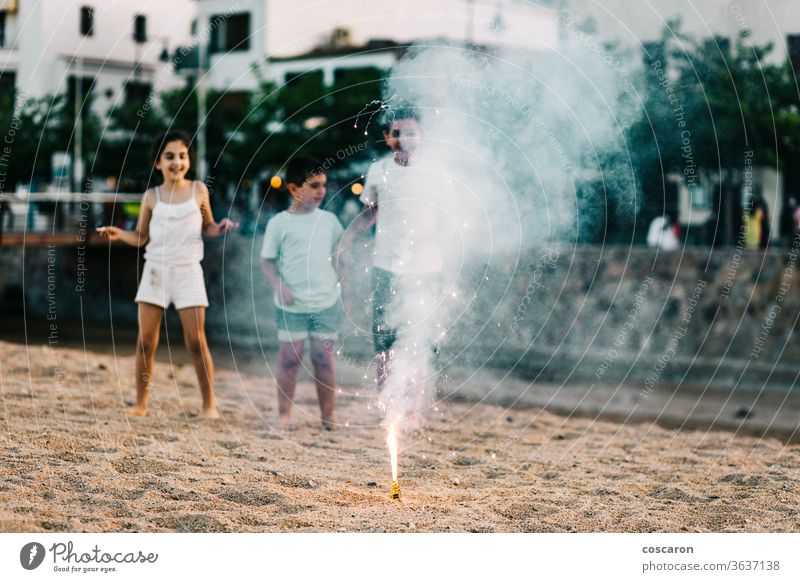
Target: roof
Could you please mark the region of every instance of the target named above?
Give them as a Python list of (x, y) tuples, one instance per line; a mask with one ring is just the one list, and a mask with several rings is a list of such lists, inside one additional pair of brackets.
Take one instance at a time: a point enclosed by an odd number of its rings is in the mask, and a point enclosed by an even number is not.
[(287, 62), (313, 58), (340, 56), (347, 56), (367, 53), (384, 52), (393, 52), (398, 56), (405, 52), (410, 45), (387, 39), (373, 39), (362, 45), (343, 45), (339, 46), (331, 45), (326, 45), (317, 47), (306, 53), (289, 56), (268, 57), (268, 62)]

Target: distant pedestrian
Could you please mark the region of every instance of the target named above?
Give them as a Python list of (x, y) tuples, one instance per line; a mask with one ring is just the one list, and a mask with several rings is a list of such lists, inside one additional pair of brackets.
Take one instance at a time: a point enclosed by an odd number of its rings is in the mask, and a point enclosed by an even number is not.
[(769, 218), (766, 203), (761, 196), (754, 196), (746, 207), (743, 216), (744, 233), (745, 245), (747, 249), (755, 250), (761, 248), (767, 248), (769, 239)]
[(679, 226), (673, 222), (669, 214), (665, 213), (664, 215), (654, 218), (649, 227), (647, 237), (647, 244), (651, 247), (666, 251), (676, 250), (680, 247), (679, 230)]
[(789, 198), (782, 214), (781, 227), (781, 233), (787, 246), (792, 246), (800, 234), (800, 206), (794, 196)]

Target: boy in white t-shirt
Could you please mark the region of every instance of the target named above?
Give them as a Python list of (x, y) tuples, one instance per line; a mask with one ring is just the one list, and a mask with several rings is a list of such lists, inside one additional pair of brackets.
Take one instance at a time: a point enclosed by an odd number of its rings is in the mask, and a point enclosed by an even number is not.
[(275, 291), (276, 320), (280, 345), (280, 360), (277, 375), (279, 415), (279, 427), (289, 428), (297, 373), (302, 361), (305, 341), (309, 338), (311, 355), (323, 426), (330, 431), (334, 424), (335, 378), (333, 354), (340, 317), (339, 281), (334, 262), (343, 233), (343, 228), (334, 214), (318, 209), (326, 194), (326, 177), (322, 164), (313, 158), (295, 157), (287, 165), (286, 184), (293, 201), (290, 208), (274, 216), (267, 224), (261, 255), (262, 270), (266, 280)]
[(370, 165), (366, 176), (364, 190), (360, 198), (366, 209), (348, 230), (347, 239), (343, 246), (348, 250), (355, 237), (376, 225), (372, 262), (373, 339), (376, 355), (376, 383), (379, 391), (384, 388), (398, 330), (392, 322), (397, 319), (392, 312), (397, 306), (393, 300), (402, 291), (403, 284), (413, 280), (428, 288), (436, 287), (443, 260), (440, 244), (444, 233), (441, 215), (443, 170), (417, 153), (422, 143), (422, 137), (417, 120), (410, 110), (398, 110), (383, 134), (391, 153)]

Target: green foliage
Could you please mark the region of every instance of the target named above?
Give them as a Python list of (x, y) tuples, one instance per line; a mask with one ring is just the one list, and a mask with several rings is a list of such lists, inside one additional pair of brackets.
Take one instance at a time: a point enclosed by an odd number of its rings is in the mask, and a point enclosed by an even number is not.
[[(647, 46), (638, 80), (644, 100), (642, 118), (631, 128), (629, 136), (642, 168), (651, 168), (658, 163), (666, 171), (680, 171), (684, 164), (680, 154), (685, 137), (689, 137), (695, 162), (699, 168), (711, 171), (741, 167), (742, 151), (753, 149), (756, 163), (774, 165), (787, 155), (798, 152), (797, 88), (791, 68), (786, 63), (776, 64), (768, 59), (773, 49), (770, 44), (759, 46), (748, 43), (748, 33), (742, 32), (732, 44), (726, 39), (711, 38), (696, 40), (681, 34), (678, 23), (671, 23), (659, 42)], [(678, 119), (685, 119), (685, 127), (678, 125)], [(666, 78), (658, 75), (658, 69), (663, 70)]]
[(772, 45), (754, 45), (745, 31), (732, 41), (720, 38), (694, 39), (681, 32), (680, 22), (670, 22), (659, 41), (645, 46), (642, 68), (638, 71), (635, 82), (642, 98), (640, 119), (628, 130), (627, 137), (645, 198), (643, 224), (664, 210), (667, 174), (672, 173), (701, 180), (705, 188), (718, 183), (715, 207), (720, 214), (733, 217), (738, 200), (729, 199), (741, 183), (745, 152), (753, 151), (752, 164), (785, 167), (796, 165), (800, 146), (800, 120), (796, 104), (798, 94), (796, 80), (788, 62), (775, 62)]
[[(345, 74), (330, 87), (325, 86), (320, 73), (306, 74), (280, 87), (264, 81), (254, 93), (207, 92), (207, 116), (205, 122), (208, 168), (217, 185), (238, 184), (278, 171), (289, 158), (299, 152), (325, 159), (331, 156), (341, 167), (367, 159), (372, 147), (366, 148), (363, 127), (354, 128), (355, 118), (365, 105), (380, 96), (381, 72), (369, 69)], [(186, 87), (152, 94), (142, 102), (119, 103), (109, 111), (104, 124), (91, 110), (91, 93), (85, 101), (83, 113), (83, 147), (87, 174), (102, 178), (113, 176), (119, 179), (119, 191), (142, 191), (154, 177), (150, 149), (153, 138), (168, 128), (178, 128), (196, 136), (198, 104), (196, 87), (190, 83)], [(6, 189), (12, 189), (16, 183), (49, 182), (51, 174), (51, 155), (57, 151), (72, 151), (75, 125), (74, 105), (67, 95), (22, 102), (15, 116), (13, 95), (0, 96), (0, 129), (6, 135), (13, 122), (18, 128), (13, 150), (13, 162), (7, 170)], [(344, 160), (339, 160), (335, 153), (359, 144), (361, 148), (352, 148)]]
[[(303, 75), (278, 88), (270, 84), (262, 85), (260, 93), (263, 98), (268, 98), (273, 105), (275, 116), (269, 121), (278, 122), (269, 127), (263, 126), (268, 132), (264, 143), (269, 145), (269, 151), (264, 160), (265, 164), (282, 166), (288, 158), (298, 153), (315, 156), (323, 160), (331, 157), (338, 163), (333, 165), (332, 170), (366, 159), (372, 150), (372, 139), (365, 134), (363, 119), (358, 119), (359, 114), (367, 104), (380, 98), (382, 75), (376, 68), (342, 74), (330, 87), (324, 85), (321, 73), (314, 73)], [(340, 160), (336, 152), (349, 152)], [(365, 141), (369, 141), (368, 147), (363, 147)]]
[(88, 167), (88, 173), (99, 176), (113, 176), (117, 178), (119, 192), (134, 192), (144, 190), (152, 175), (152, 163), (150, 153), (153, 137), (164, 130), (161, 112), (149, 101), (118, 104), (109, 111), (106, 132), (98, 150), (98, 155), (92, 158)]
[[(17, 183), (26, 184), (41, 182), (49, 182), (52, 172), (52, 154), (61, 151), (71, 151), (74, 138), (76, 116), (74, 105), (66, 95), (36, 99), (16, 99), (12, 96), (5, 96), (0, 103), (0, 131), (13, 143), (7, 144), (10, 150), (5, 186), (9, 192)], [(101, 122), (91, 109), (91, 98), (86, 98), (82, 109), (84, 153), (88, 156), (98, 147), (101, 130)]]
[[(300, 152), (323, 159), (332, 157), (344, 165), (366, 159), (369, 149), (362, 147), (349, 150), (357, 152), (341, 161), (336, 158), (336, 152), (366, 140), (362, 128), (353, 128), (355, 117), (365, 104), (377, 98), (380, 92), (381, 75), (378, 70), (360, 71), (355, 78), (342, 77), (331, 87), (324, 86), (321, 74), (304, 75), (280, 87), (264, 81), (254, 93), (234, 93), (209, 91), (206, 97), (206, 118), (205, 123), (208, 170), (216, 185), (231, 184), (235, 186), (277, 172), (290, 157)], [(195, 86), (165, 91), (145, 104), (135, 103), (114, 108), (109, 115), (109, 133), (102, 145), (103, 154), (96, 159), (92, 169), (99, 174), (119, 176), (121, 190), (134, 191), (144, 189), (151, 175), (150, 145), (154, 137), (168, 127), (179, 128), (194, 136), (197, 131), (198, 94)]]

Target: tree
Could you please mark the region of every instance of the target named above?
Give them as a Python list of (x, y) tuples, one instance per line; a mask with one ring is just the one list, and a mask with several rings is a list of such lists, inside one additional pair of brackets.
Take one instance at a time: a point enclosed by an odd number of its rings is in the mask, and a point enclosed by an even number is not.
[[(19, 183), (36, 185), (50, 182), (52, 175), (52, 154), (59, 151), (74, 152), (75, 127), (76, 120), (74, 102), (69, 95), (58, 95), (34, 99), (17, 100), (7, 95), (0, 103), (0, 130), (13, 143), (7, 144), (10, 149), (5, 186), (5, 191), (12, 191)], [(81, 114), (83, 125), (83, 151), (86, 158), (99, 144), (100, 120), (91, 108), (92, 97), (89, 92), (84, 98)]]
[(707, 190), (713, 184), (716, 190), (712, 196), (715, 210), (724, 221), (720, 226), (728, 243), (733, 242), (738, 204), (735, 194), (739, 189), (746, 157), (754, 164), (786, 166), (788, 161), (797, 159), (800, 125), (795, 104), (797, 93), (795, 78), (788, 64), (775, 64), (768, 59), (773, 47), (769, 45), (757, 46), (748, 42), (749, 35), (745, 30), (732, 42), (723, 38), (693, 39), (681, 33), (679, 22), (667, 24), (660, 42), (645, 45), (644, 63), (637, 80), (643, 100), (642, 118), (630, 128), (628, 135), (643, 189), (648, 199), (643, 219), (663, 213), (666, 176), (671, 173), (681, 175), (688, 187), (702, 183)]

